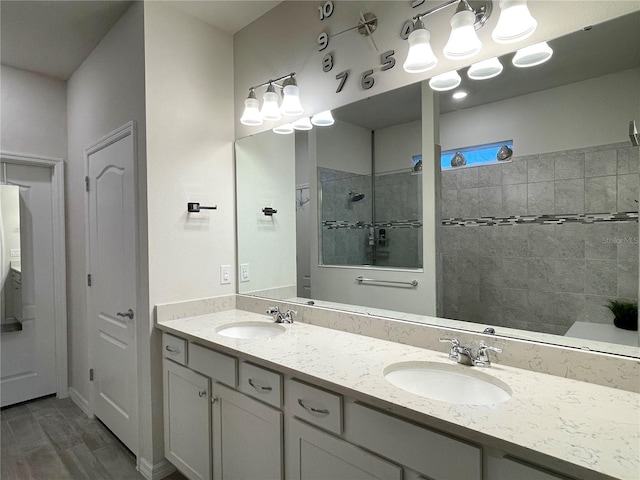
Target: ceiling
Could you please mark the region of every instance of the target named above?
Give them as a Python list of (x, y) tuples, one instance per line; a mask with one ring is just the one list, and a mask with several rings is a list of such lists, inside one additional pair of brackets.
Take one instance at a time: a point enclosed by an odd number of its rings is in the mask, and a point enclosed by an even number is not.
[[(501, 75), (492, 79), (481, 81), (470, 80), (466, 75), (467, 67), (458, 70), (463, 82), (455, 91), (464, 90), (469, 94), (463, 101), (452, 100), (452, 91), (439, 93), (440, 113), (447, 113), (552, 88), (633, 68), (640, 67), (640, 12), (635, 12), (556, 39), (548, 42), (554, 52), (552, 58), (544, 64), (529, 68), (515, 68), (511, 63), (513, 53), (499, 57), (504, 69)], [(420, 90), (420, 82), (412, 85), (372, 97), (338, 109), (333, 112), (335, 118), (373, 130), (416, 120), (421, 118)]]
[[(2, 64), (29, 71), (66, 80), (70, 77), (129, 7), (134, 2), (121, 0), (111, 1), (92, 0), (82, 1), (61, 1), (1, 0), (0, 5), (0, 56)], [(233, 34), (246, 26), (280, 3), (272, 0), (230, 1), (207, 0), (203, 1), (170, 1), (166, 3), (227, 33)]]

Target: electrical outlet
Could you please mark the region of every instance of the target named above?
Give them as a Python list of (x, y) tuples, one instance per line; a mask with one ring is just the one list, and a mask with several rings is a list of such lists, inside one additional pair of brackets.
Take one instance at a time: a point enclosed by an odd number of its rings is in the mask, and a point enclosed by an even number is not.
[(20, 249), (10, 249), (10, 257), (19, 257), (21, 256), (21, 252)]
[(220, 268), (220, 284), (230, 284), (231, 282), (231, 266), (229, 265), (221, 265)]
[(241, 264), (240, 267), (240, 282), (246, 282), (250, 281), (250, 272), (249, 265), (248, 263), (246, 264)]

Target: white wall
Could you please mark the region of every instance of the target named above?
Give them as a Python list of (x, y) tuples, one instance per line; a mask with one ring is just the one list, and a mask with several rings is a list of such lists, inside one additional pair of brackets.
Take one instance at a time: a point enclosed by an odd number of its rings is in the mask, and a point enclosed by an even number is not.
[[(249, 87), (295, 71), (306, 116), (345, 104), (425, 79), (478, 61), (507, 53), (519, 48), (556, 37), (640, 9), (638, 2), (613, 0), (596, 2), (588, 0), (574, 1), (529, 0), (528, 7), (538, 22), (538, 29), (530, 38), (516, 45), (498, 45), (490, 38), (499, 16), (497, 6), (489, 21), (478, 33), (483, 45), (482, 53), (467, 62), (458, 62), (444, 59), (440, 53), (437, 68), (421, 74), (407, 74), (402, 68), (408, 49), (408, 43), (400, 38), (400, 30), (404, 22), (416, 14), (428, 9), (427, 4), (412, 10), (410, 1), (368, 1), (336, 2), (333, 15), (321, 22), (317, 8), (321, 2), (303, 1), (285, 1), (234, 36), (235, 101), (236, 139), (272, 128), (274, 122), (266, 122), (260, 127), (250, 127), (239, 124)], [(335, 33), (357, 25), (360, 12), (372, 12), (379, 18), (378, 27), (373, 36), (378, 47), (377, 52), (370, 41), (352, 30), (331, 38), (326, 51), (318, 51), (317, 36), (322, 32)], [(450, 35), (450, 21), (455, 9), (450, 7), (428, 17), (427, 25), (431, 32), (431, 41), (434, 52), (441, 52)], [(380, 72), (380, 54), (391, 49), (395, 51), (396, 66), (389, 70)], [(368, 90), (360, 88), (360, 75), (368, 69), (374, 69), (375, 86)], [(323, 72), (321, 65), (323, 57), (327, 52), (334, 52), (335, 64), (331, 72)], [(334, 75), (346, 70), (351, 72), (342, 92), (336, 93), (338, 82)], [(258, 98), (264, 93), (262, 88), (256, 91)]]
[[(145, 133), (143, 19), (143, 6), (141, 2), (135, 2), (115, 25), (68, 81), (67, 97), (68, 137), (68, 167), (66, 171), (68, 312), (70, 387), (87, 401), (90, 396), (88, 342), (88, 328), (86, 296), (85, 198), (84, 180), (85, 172), (84, 149), (127, 122), (134, 120), (137, 124), (138, 186), (138, 201), (139, 245), (146, 246)], [(147, 298), (145, 254), (146, 249), (141, 249), (141, 265), (140, 306), (144, 307)], [(149, 316), (145, 308), (139, 308), (136, 317), (139, 337), (150, 328)], [(139, 368), (148, 367), (149, 353), (144, 351), (144, 338), (139, 354), (143, 360)], [(150, 392), (141, 385), (140, 400), (150, 397)], [(139, 453), (146, 455), (144, 438)], [(141, 414), (146, 412), (142, 407)]]
[(338, 120), (333, 126), (325, 128), (316, 128), (317, 142), (317, 166), (342, 171), (365, 175), (371, 175), (371, 131), (362, 127)]
[(628, 141), (628, 122), (633, 119), (640, 119), (640, 101), (638, 101), (640, 80), (640, 67), (547, 90), (446, 114), (440, 117), (440, 140), (443, 151), (508, 139), (514, 139), (514, 152), (517, 156), (567, 150)]
[(67, 156), (66, 86), (66, 81), (44, 76), (7, 66), (1, 64), (0, 69), (1, 99), (0, 104), (1, 119), (0, 148), (3, 152), (30, 154), (36, 156), (63, 158)]
[(422, 153), (422, 121), (421, 120), (377, 130), (375, 133), (375, 168), (376, 174), (400, 170), (404, 170), (408, 171), (412, 166), (411, 161), (411, 157)]
[[(278, 287), (293, 286), (295, 292), (296, 276), (296, 245), (295, 164), (295, 154), (294, 135), (280, 135), (270, 132), (263, 133), (236, 141), (236, 174), (238, 181), (237, 215), (242, 221), (238, 222), (238, 264), (249, 264), (251, 279), (247, 282), (240, 282), (238, 292), (243, 293), (253, 292)], [(261, 209), (267, 206), (277, 209), (277, 213), (272, 216), (265, 216)]]
[[(235, 293), (235, 242), (233, 148), (233, 52), (232, 37), (161, 2), (145, 2), (144, 28), (147, 146), (149, 290), (149, 305), (151, 309), (157, 304)], [(161, 356), (160, 333), (151, 330), (150, 370), (143, 372), (143, 390), (151, 389), (151, 402), (142, 412), (152, 422), (153, 431), (143, 432), (152, 436), (153, 452), (144, 452), (150, 462), (157, 463), (163, 459)], [(187, 214), (187, 204), (190, 200), (205, 205), (217, 205), (218, 209)], [(227, 285), (220, 285), (220, 264), (231, 265), (232, 281)]]

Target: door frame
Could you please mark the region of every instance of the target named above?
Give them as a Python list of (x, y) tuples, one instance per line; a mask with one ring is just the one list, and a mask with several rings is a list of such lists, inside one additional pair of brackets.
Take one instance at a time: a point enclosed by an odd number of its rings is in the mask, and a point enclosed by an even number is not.
[[(141, 429), (140, 402), (140, 388), (141, 324), (147, 315), (140, 315), (140, 305), (145, 308), (140, 296), (141, 291), (140, 236), (140, 230), (135, 229), (135, 248), (136, 256), (135, 267), (136, 301), (133, 307), (137, 320), (134, 325), (135, 338), (133, 343), (136, 349), (135, 358), (136, 362), (135, 369), (137, 378), (134, 403), (137, 433), (136, 444), (132, 450), (138, 461), (140, 460)], [(89, 174), (89, 156), (111, 145), (128, 136), (133, 138), (133, 156), (134, 194), (136, 225), (140, 220), (138, 182), (138, 152), (137, 125), (135, 121), (129, 121), (101, 138), (84, 149), (84, 167), (85, 179)], [(94, 356), (96, 350), (95, 343), (95, 325), (90, 321), (91, 307), (91, 289), (85, 282), (86, 317), (89, 322), (88, 327), (88, 352), (89, 368), (93, 368)], [(86, 275), (90, 274), (91, 261), (90, 242), (90, 208), (88, 191), (85, 191), (84, 199), (85, 221), (85, 255)], [(95, 386), (90, 381), (87, 413), (92, 419), (95, 415)]]
[(39, 156), (35, 155), (0, 151), (0, 161), (6, 163), (50, 168), (52, 174), (51, 181), (52, 190), (53, 232), (54, 302), (56, 369), (56, 386), (58, 399), (69, 397), (68, 372), (67, 317), (66, 291), (67, 287), (66, 264), (66, 237), (65, 214), (64, 169), (64, 160), (60, 158)]

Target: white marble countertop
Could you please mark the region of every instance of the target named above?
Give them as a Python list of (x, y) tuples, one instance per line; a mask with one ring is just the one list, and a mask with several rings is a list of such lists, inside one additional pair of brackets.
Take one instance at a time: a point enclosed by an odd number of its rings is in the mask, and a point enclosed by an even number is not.
[[(640, 394), (505, 366), (496, 362), (480, 371), (507, 384), (512, 389), (512, 398), (504, 403), (493, 405), (454, 405), (411, 394), (390, 384), (383, 376), (384, 368), (397, 362), (418, 361), (449, 363), (447, 353), (434, 351), (301, 323), (286, 325), (286, 332), (268, 340), (230, 339), (216, 333), (216, 327), (233, 322), (258, 321), (272, 322), (271, 317), (241, 310), (228, 310), (217, 313), (157, 323), (160, 329), (247, 359), (259, 361), (282, 372), (315, 381), (319, 384), (464, 438), (498, 448), (552, 469), (558, 469), (582, 479), (612, 478), (630, 480), (640, 480)], [(480, 367), (462, 367), (476, 370)]]

